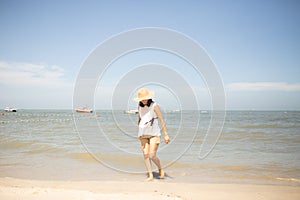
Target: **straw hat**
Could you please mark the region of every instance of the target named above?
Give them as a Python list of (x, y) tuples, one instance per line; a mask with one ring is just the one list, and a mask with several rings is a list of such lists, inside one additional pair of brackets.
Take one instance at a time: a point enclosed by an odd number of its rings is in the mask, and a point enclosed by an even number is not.
[(138, 102), (143, 100), (152, 99), (154, 96), (154, 91), (150, 91), (146, 88), (142, 88), (138, 90), (138, 97), (133, 99), (135, 100), (133, 101)]

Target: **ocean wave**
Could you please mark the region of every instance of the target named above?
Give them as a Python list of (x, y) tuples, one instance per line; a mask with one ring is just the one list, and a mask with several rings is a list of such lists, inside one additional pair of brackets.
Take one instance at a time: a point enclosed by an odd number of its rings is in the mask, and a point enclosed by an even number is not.
[(35, 154), (52, 153), (61, 153), (65, 152), (65, 149), (60, 148), (51, 146), (50, 145), (42, 144), (35, 144), (31, 146), (30, 149), (28, 149), (24, 151), (23, 152), (23, 153), (30, 154)]
[(141, 162), (143, 165), (143, 161), (142, 156), (138, 157), (140, 156), (121, 155), (113, 154), (101, 154), (83, 153), (75, 153), (73, 154), (69, 154), (69, 157), (72, 158), (78, 159), (87, 162), (92, 162), (99, 161), (105, 163), (113, 163), (126, 166), (127, 165), (130, 163), (131, 164), (135, 164), (140, 165)]
[(27, 142), (19, 140), (11, 140), (7, 141), (1, 140), (1, 146), (0, 144), (2, 150), (9, 149), (18, 149), (27, 147), (32, 145), (33, 144), (35, 143), (33, 142)]
[(296, 178), (285, 178), (277, 177), (276, 180), (284, 181), (289, 182), (291, 182), (300, 183), (300, 179)]
[(285, 125), (277, 124), (250, 124), (248, 125), (244, 125), (240, 126), (240, 128), (247, 129), (277, 129), (294, 128), (299, 128), (299, 126), (297, 125), (292, 125), (294, 126), (286, 124)]

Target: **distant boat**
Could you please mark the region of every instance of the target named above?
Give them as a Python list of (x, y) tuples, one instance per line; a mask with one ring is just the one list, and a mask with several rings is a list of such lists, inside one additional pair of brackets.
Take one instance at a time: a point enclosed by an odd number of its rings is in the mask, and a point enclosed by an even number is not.
[(166, 110), (163, 112), (168, 113), (178, 113), (182, 111), (177, 109), (175, 110)]
[(17, 112), (17, 109), (15, 108), (9, 107), (7, 107), (3, 110), (6, 112)]
[(125, 111), (125, 113), (130, 114), (138, 114), (138, 110), (129, 110)]
[(83, 108), (76, 109), (76, 112), (81, 113), (92, 113), (93, 111), (93, 110), (85, 107)]

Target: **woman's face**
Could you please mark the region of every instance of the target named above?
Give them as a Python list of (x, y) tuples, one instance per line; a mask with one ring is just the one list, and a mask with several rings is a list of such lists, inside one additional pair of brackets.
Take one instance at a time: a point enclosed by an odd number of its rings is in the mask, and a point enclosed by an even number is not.
[(148, 99), (140, 101), (145, 105), (147, 104), (148, 100)]

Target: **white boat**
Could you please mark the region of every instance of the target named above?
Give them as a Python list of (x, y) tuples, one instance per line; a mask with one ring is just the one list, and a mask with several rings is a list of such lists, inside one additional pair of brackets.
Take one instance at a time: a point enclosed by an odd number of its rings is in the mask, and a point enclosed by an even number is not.
[(130, 114), (138, 114), (138, 110), (129, 110), (125, 111), (125, 113)]
[(76, 112), (81, 113), (91, 113), (94, 111), (92, 109), (85, 107), (83, 108), (76, 109)]
[(17, 109), (15, 108), (9, 107), (7, 107), (3, 110), (6, 112), (17, 112)]

